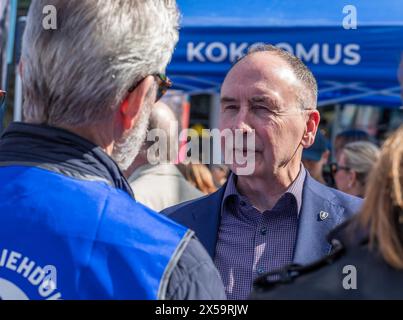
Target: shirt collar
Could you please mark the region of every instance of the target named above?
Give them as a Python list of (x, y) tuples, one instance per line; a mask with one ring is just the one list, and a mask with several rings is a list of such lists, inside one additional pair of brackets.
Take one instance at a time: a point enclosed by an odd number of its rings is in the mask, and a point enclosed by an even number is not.
[[(294, 196), (297, 203), (298, 213), (299, 215), (302, 205), (302, 200), (303, 188), (306, 176), (306, 170), (302, 164), (299, 172), (297, 177), (289, 187), (284, 194), (288, 193)], [(237, 177), (233, 172), (229, 175), (228, 182), (224, 194), (221, 208), (221, 212), (224, 212), (224, 206), (230, 198), (242, 199), (247, 197), (242, 196), (237, 189), (236, 184)], [(276, 204), (273, 208), (276, 207), (277, 203)]]

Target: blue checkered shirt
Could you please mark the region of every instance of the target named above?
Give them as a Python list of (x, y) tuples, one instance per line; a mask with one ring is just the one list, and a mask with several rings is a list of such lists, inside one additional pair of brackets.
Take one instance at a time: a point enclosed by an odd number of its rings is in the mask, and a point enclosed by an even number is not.
[(301, 209), (303, 187), (306, 175), (306, 169), (302, 166), (296, 179), (278, 201), (272, 209), (262, 212), (252, 206), (248, 199), (240, 194), (236, 187), (236, 175), (231, 174), (228, 181), (222, 202), (221, 219), (214, 261), (222, 277), (228, 298), (232, 300), (246, 299), (251, 291), (254, 279), (260, 275), (277, 269), (292, 262), (296, 242), (299, 213)]

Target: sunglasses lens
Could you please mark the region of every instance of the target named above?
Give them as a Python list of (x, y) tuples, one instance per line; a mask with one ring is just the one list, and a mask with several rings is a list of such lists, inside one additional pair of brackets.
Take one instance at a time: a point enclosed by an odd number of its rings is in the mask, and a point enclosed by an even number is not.
[(164, 89), (160, 87), (158, 90), (156, 98), (156, 101), (160, 100), (164, 95), (166, 93), (166, 89)]
[(167, 91), (172, 85), (172, 82), (165, 76), (167, 75), (160, 74), (158, 76), (157, 74), (158, 88), (156, 99), (156, 101), (160, 100)]
[[(163, 74), (155, 74), (154, 76), (157, 82), (158, 86), (156, 97), (156, 102), (162, 98), (162, 97), (172, 85), (172, 82)], [(139, 83), (145, 79), (142, 80), (138, 82), (128, 89), (128, 92), (133, 92), (139, 84)]]

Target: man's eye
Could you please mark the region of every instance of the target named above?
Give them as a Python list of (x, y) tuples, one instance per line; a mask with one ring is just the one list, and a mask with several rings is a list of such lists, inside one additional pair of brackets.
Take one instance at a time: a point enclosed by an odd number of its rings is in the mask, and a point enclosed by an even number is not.
[(235, 105), (227, 105), (229, 106), (225, 106), (224, 109), (227, 110), (235, 110), (239, 108)]
[(253, 109), (257, 110), (266, 111), (270, 111), (267, 107), (259, 105), (255, 105), (254, 107), (253, 105)]

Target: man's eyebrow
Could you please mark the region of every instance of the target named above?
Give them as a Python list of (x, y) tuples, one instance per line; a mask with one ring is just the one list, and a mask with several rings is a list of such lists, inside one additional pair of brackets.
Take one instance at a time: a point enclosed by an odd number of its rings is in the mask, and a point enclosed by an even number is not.
[(269, 96), (254, 96), (256, 97), (252, 97), (249, 101), (251, 103), (256, 103), (263, 102), (273, 106), (278, 106), (279, 104), (277, 100)]
[(230, 102), (234, 102), (238, 101), (234, 98), (228, 97), (223, 96), (225, 97), (223, 97), (220, 99), (221, 103), (228, 102), (226, 103)]

